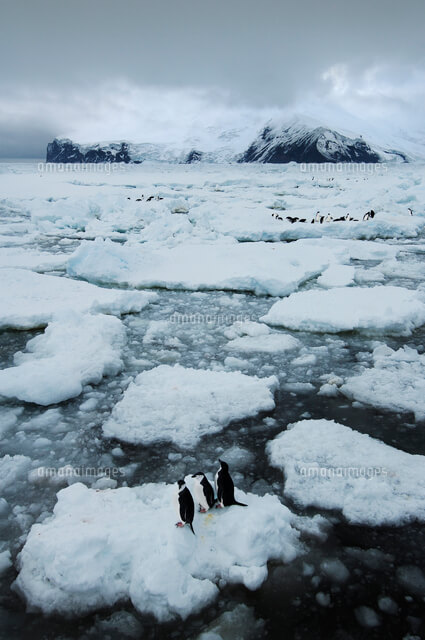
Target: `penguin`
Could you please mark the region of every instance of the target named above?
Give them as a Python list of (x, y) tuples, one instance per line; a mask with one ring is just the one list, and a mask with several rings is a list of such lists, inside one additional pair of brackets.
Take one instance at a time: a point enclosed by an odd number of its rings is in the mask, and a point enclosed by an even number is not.
[(333, 220), (334, 222), (345, 221), (348, 219), (346, 216), (344, 217), (340, 217)]
[(363, 217), (363, 221), (368, 221), (370, 217), (370, 212), (366, 212), (368, 213), (365, 213)]
[(195, 483), (193, 489), (196, 502), (199, 504), (199, 511), (204, 514), (207, 511), (215, 504), (216, 500), (214, 496), (214, 492), (213, 488), (203, 472), (199, 471), (191, 477), (195, 480)]
[(138, 202), (142, 201), (142, 198), (138, 198), (137, 197), (136, 202)]
[(375, 214), (374, 210), (371, 210), (369, 213), (370, 218), (372, 219), (374, 218), (376, 214)]
[(333, 221), (333, 218), (330, 213), (328, 213), (325, 219), (325, 222), (329, 222)]
[(221, 466), (215, 477), (215, 482), (217, 494), (218, 507), (223, 507), (235, 505), (247, 507), (248, 505), (236, 501), (234, 497), (234, 484), (229, 472), (227, 463), (223, 460), (219, 460)]
[(315, 217), (315, 221), (318, 222), (320, 221), (320, 211), (317, 211)]
[(408, 210), (411, 216), (413, 216), (413, 209), (409, 207)]
[(300, 223), (305, 223), (306, 221), (306, 219), (304, 218), (302, 218), (300, 219), (299, 220)]
[(325, 219), (325, 216), (320, 216), (319, 220), (320, 224), (324, 224), (323, 223)]
[(291, 224), (297, 222), (299, 220), (298, 217), (295, 217), (288, 216), (287, 215), (286, 220), (288, 220)]
[(147, 202), (149, 202), (154, 199), (154, 196), (150, 196), (147, 198)]
[(283, 221), (283, 218), (280, 216), (276, 214), (276, 219), (280, 221)]
[(179, 520), (176, 524), (177, 527), (184, 527), (185, 524), (188, 524), (193, 534), (195, 534), (192, 524), (195, 510), (192, 496), (186, 485), (184, 480), (178, 480), (178, 490), (175, 496), (175, 505)]

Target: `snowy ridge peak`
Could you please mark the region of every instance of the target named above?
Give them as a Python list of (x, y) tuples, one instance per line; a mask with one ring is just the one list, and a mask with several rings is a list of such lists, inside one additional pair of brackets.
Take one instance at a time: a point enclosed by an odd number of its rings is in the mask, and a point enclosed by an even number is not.
[(240, 162), (260, 162), (265, 163), (312, 162), (316, 163), (327, 162), (361, 162), (376, 163), (382, 161), (382, 156), (361, 138), (350, 138), (328, 128), (321, 126), (307, 125), (297, 120), (285, 125), (279, 125), (272, 123), (268, 123), (255, 140), (239, 159)]

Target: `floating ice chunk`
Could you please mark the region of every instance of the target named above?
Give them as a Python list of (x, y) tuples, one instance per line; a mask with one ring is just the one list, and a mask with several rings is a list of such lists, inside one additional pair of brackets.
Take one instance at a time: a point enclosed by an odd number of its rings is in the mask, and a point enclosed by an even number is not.
[(386, 346), (379, 346), (373, 350), (373, 367), (364, 371), (359, 375), (348, 378), (345, 384), (339, 390), (348, 397), (372, 406), (397, 412), (413, 412), (417, 420), (425, 420), (425, 354), (420, 355), (416, 350), (406, 346), (395, 351)]
[(15, 490), (16, 483), (26, 479), (31, 466), (31, 460), (28, 456), (19, 455), (9, 456), (11, 455), (6, 455), (0, 459), (0, 491), (7, 494), (7, 493), (11, 487)]
[(299, 520), (275, 496), (267, 495), (263, 497), (240, 493), (249, 508), (232, 508), (196, 515), (194, 521), (195, 537), (188, 529), (180, 530), (175, 527), (172, 500), (175, 486), (161, 484), (102, 491), (89, 489), (80, 483), (59, 492), (53, 516), (41, 524), (33, 525), (19, 559), (20, 573), (15, 584), (30, 606), (49, 614), (56, 612), (68, 615), (79, 615), (129, 599), (140, 612), (152, 614), (162, 621), (178, 616), (184, 618), (208, 605), (219, 594), (215, 582), (237, 580), (249, 587), (258, 586), (267, 575), (267, 562), (272, 559), (289, 562), (304, 551), (294, 522)]
[(388, 525), (401, 525), (408, 522), (425, 520), (425, 456), (408, 454), (335, 422), (324, 420), (306, 420), (295, 423), (269, 443), (267, 449), (272, 465), (281, 468), (285, 474), (285, 492), (300, 505), (304, 507), (313, 505), (327, 509), (340, 509), (349, 522), (373, 526)]
[(349, 577), (349, 572), (345, 565), (337, 557), (332, 559), (324, 560), (321, 564), (321, 568), (324, 573), (334, 582), (339, 583), (343, 583), (347, 581)]
[(425, 575), (419, 567), (411, 565), (406, 565), (397, 568), (397, 579), (400, 585), (407, 591), (413, 595), (421, 597), (425, 597)]
[(293, 360), (292, 359), (291, 365), (292, 367), (311, 366), (316, 364), (317, 360), (317, 356), (314, 354), (303, 354), (305, 355), (301, 355)]
[(352, 287), (331, 289), (326, 291), (312, 290), (295, 293), (273, 305), (267, 314), (260, 319), (272, 326), (283, 326), (294, 330), (335, 333), (354, 330), (372, 333), (390, 333), (398, 335), (410, 335), (412, 330), (425, 323), (425, 305), (419, 298), (417, 292), (399, 287), (389, 286), (378, 286), (370, 288)]
[(0, 552), (0, 576), (12, 566), (11, 555), (9, 550), (5, 550), (5, 551)]
[(157, 294), (150, 292), (128, 291), (120, 291), (98, 287), (87, 283), (50, 275), (43, 275), (22, 269), (5, 269), (1, 269), (0, 288), (0, 295), (3, 304), (0, 314), (0, 328), (11, 328), (26, 329), (45, 326), (59, 311), (99, 312), (117, 315), (141, 310), (157, 298)]
[(366, 628), (373, 628), (381, 625), (381, 621), (380, 617), (372, 608), (365, 606), (360, 606), (355, 609), (355, 615), (357, 620), (360, 625)]
[(26, 346), (26, 352), (19, 352), (14, 356), (15, 366), (0, 371), (0, 395), (10, 398), (15, 397), (21, 400), (42, 405), (54, 404), (78, 396), (82, 391), (84, 385), (90, 383), (99, 383), (104, 375), (116, 375), (122, 368), (121, 352), (126, 340), (125, 327), (118, 318), (101, 314), (93, 315), (69, 312), (49, 324), (44, 333), (31, 339)]
[(207, 629), (198, 636), (196, 640), (236, 640), (240, 639), (247, 640), (257, 640), (263, 636), (264, 626), (264, 622), (261, 618), (256, 620), (254, 610), (243, 604), (239, 604), (231, 611), (227, 611), (207, 627)]
[(378, 606), (381, 611), (387, 614), (392, 615), (397, 615), (399, 609), (397, 603), (393, 599), (388, 596), (382, 596), (378, 598)]
[(354, 283), (355, 268), (351, 266), (335, 264), (328, 267), (318, 279), (317, 283), (326, 288), (337, 287), (344, 287)]
[(323, 607), (329, 607), (331, 601), (330, 593), (318, 592), (315, 597), (318, 604)]
[(84, 242), (68, 260), (68, 271), (70, 275), (101, 283), (112, 283), (137, 287), (158, 287), (181, 290), (234, 290), (254, 292), (258, 295), (287, 295), (297, 289), (300, 284), (322, 272), (335, 258), (321, 247), (311, 247), (308, 252), (303, 253), (287, 244), (221, 242), (199, 244), (185, 243), (172, 247), (153, 247), (146, 244), (135, 246), (119, 245), (108, 240), (98, 239), (94, 242)]
[(267, 335), (262, 335), (257, 337), (245, 336), (233, 339), (224, 346), (228, 350), (243, 352), (252, 352), (275, 353), (292, 350), (298, 347), (300, 343), (298, 340), (290, 335), (278, 333), (271, 333)]
[(182, 447), (190, 447), (197, 443), (202, 436), (220, 431), (232, 421), (255, 415), (261, 411), (272, 410), (275, 406), (272, 392), (277, 388), (278, 382), (276, 377), (261, 378), (248, 376), (238, 372), (225, 372), (161, 365), (151, 370), (140, 373), (125, 391), (123, 399), (115, 405), (110, 418), (103, 426), (104, 436), (117, 438), (127, 442), (148, 444), (160, 441), (171, 441)]

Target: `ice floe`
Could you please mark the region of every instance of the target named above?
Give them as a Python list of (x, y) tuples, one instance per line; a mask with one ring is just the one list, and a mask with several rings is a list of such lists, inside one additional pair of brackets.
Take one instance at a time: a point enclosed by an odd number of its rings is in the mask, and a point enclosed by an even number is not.
[(322, 272), (336, 258), (328, 251), (319, 247), (311, 247), (304, 254), (290, 244), (220, 242), (199, 244), (187, 243), (171, 247), (153, 247), (148, 244), (122, 245), (98, 238), (95, 242), (84, 242), (69, 258), (67, 270), (70, 275), (101, 283), (111, 283), (136, 287), (158, 287), (170, 289), (203, 290), (234, 290), (254, 292), (258, 295), (286, 295), (296, 290), (300, 284)]
[(103, 288), (84, 282), (80, 282), (67, 278), (40, 274), (23, 269), (4, 269), (0, 271), (0, 296), (3, 302), (0, 314), (0, 328), (8, 328), (27, 329), (45, 326), (53, 319), (55, 314), (62, 311), (101, 312), (116, 315), (140, 311), (158, 297), (154, 292), (124, 291)]
[(97, 491), (78, 483), (59, 492), (53, 515), (42, 524), (33, 525), (19, 559), (20, 571), (15, 587), (24, 595), (29, 607), (39, 609), (46, 613), (60, 613), (68, 616), (79, 615), (129, 599), (139, 612), (152, 614), (161, 621), (178, 616), (184, 618), (209, 604), (218, 594), (217, 583), (241, 583), (250, 589), (257, 589), (267, 577), (267, 561), (273, 559), (290, 562), (303, 551), (297, 528), (299, 521), (274, 495), (237, 494), (248, 504), (248, 508), (229, 508), (196, 515), (194, 521), (195, 537), (189, 529), (179, 530), (174, 525), (175, 517), (171, 502), (175, 486), (163, 484), (148, 484), (140, 487)]
[(300, 343), (297, 339), (287, 334), (273, 332), (266, 325), (249, 321), (237, 322), (224, 332), (226, 337), (233, 338), (224, 346), (228, 350), (242, 352), (254, 352), (275, 353), (283, 351), (288, 351), (297, 348)]
[(271, 465), (283, 469), (285, 476), (285, 493), (302, 507), (312, 506), (341, 510), (348, 522), (373, 526), (388, 525), (400, 525), (417, 520), (425, 521), (425, 456), (412, 455), (387, 445), (380, 441), (335, 422), (323, 419), (319, 420), (304, 420), (291, 425), (267, 445)]
[(413, 348), (406, 346), (396, 351), (385, 345), (380, 345), (373, 350), (373, 367), (365, 370), (360, 374), (348, 378), (339, 390), (350, 398), (376, 407), (396, 412), (413, 412), (417, 420), (425, 420), (425, 354), (420, 354)]
[(84, 385), (90, 383), (98, 383), (104, 375), (115, 375), (122, 367), (121, 352), (126, 340), (125, 328), (120, 319), (102, 314), (94, 315), (68, 312), (47, 325), (44, 333), (31, 339), (26, 346), (26, 351), (16, 353), (14, 357), (15, 366), (0, 371), (0, 395), (10, 398), (14, 397), (24, 401), (45, 405), (57, 403), (78, 396), (82, 391)]
[(296, 330), (333, 333), (356, 330), (371, 333), (385, 333), (401, 335), (410, 335), (413, 330), (425, 323), (425, 305), (416, 291), (394, 286), (377, 286), (372, 288), (360, 287), (339, 287), (328, 290), (311, 290), (294, 293), (288, 297), (275, 303), (261, 321), (274, 326), (281, 326)]
[(202, 436), (220, 431), (232, 421), (255, 415), (260, 412), (272, 410), (275, 406), (273, 392), (279, 384), (276, 377), (259, 378), (255, 376), (247, 376), (237, 371), (227, 372), (188, 368), (180, 366), (161, 365), (153, 369), (140, 373), (127, 389), (121, 401), (116, 404), (109, 419), (103, 426), (105, 436), (122, 440), (126, 442), (148, 444), (161, 441), (171, 441), (182, 447), (193, 447)]

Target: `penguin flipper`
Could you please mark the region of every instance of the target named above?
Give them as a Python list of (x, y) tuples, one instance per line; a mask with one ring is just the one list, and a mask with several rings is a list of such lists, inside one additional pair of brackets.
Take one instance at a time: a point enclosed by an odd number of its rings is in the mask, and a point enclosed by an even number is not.
[(241, 503), (235, 500), (233, 503), (233, 505), (242, 506), (242, 507), (246, 507), (249, 505), (242, 503)]

